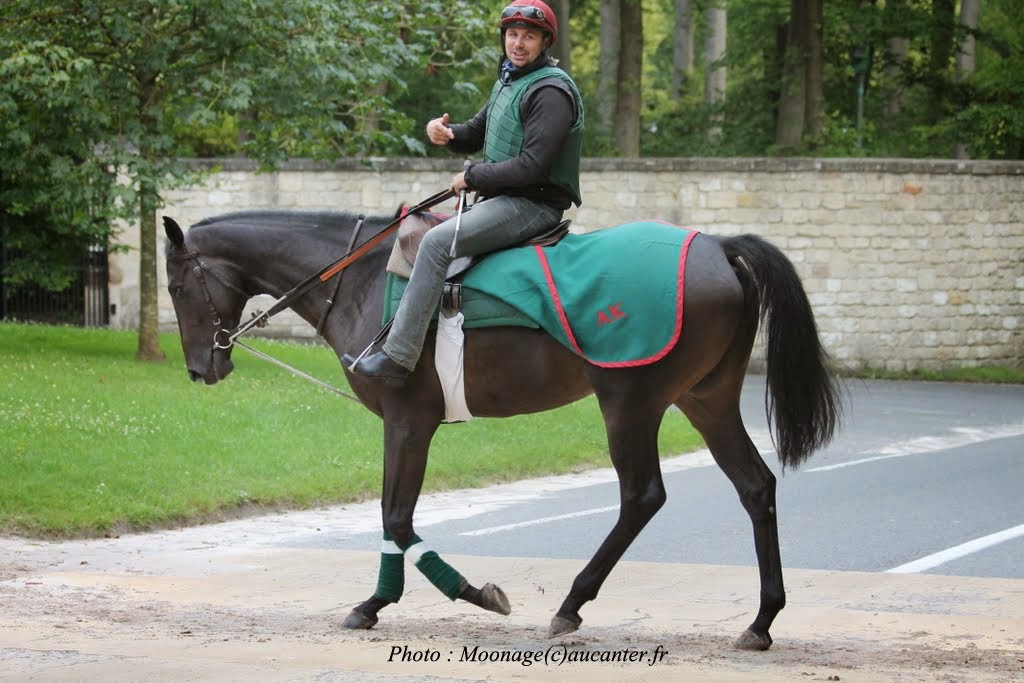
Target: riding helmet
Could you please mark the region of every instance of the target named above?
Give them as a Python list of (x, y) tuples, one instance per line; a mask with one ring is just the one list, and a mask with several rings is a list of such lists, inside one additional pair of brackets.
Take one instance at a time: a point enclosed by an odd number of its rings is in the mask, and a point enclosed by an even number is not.
[(556, 15), (546, 3), (540, 0), (513, 0), (513, 2), (502, 11), (500, 23), (501, 32), (503, 41), (506, 28), (515, 26), (541, 29), (547, 33), (549, 37), (548, 48), (556, 42), (558, 30)]

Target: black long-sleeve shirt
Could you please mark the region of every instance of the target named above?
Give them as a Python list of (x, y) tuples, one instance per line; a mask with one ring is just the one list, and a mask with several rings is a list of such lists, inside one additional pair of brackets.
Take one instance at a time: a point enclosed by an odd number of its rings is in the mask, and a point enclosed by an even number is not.
[[(559, 150), (566, 139), (576, 117), (574, 96), (561, 78), (553, 77), (539, 80), (528, 89), (520, 102), (520, 116), (523, 124), (524, 138), (522, 151), (517, 157), (501, 162), (472, 164), (466, 171), (467, 185), (485, 197), (500, 195), (523, 196), (546, 203), (561, 210), (568, 209), (572, 203), (572, 197), (559, 187), (545, 182)], [(446, 146), (454, 152), (464, 154), (473, 153), (483, 149), (486, 131), (487, 105), (464, 124), (450, 125), (455, 137)]]

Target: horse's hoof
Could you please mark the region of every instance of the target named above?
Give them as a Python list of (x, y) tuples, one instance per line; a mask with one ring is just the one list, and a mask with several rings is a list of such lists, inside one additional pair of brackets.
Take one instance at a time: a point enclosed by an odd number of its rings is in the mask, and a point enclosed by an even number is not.
[(773, 642), (769, 634), (759, 635), (747, 628), (735, 642), (734, 647), (741, 650), (764, 651), (768, 650)]
[(372, 629), (378, 622), (376, 615), (368, 616), (360, 611), (353, 609), (343, 623), (343, 627), (348, 629), (365, 630)]
[(482, 607), (487, 610), (506, 616), (511, 615), (511, 608), (510, 603), (505, 593), (499, 586), (487, 582), (481, 589), (481, 595)]
[(552, 619), (549, 631), (549, 637), (553, 638), (574, 632), (579, 629), (583, 619), (575, 615), (571, 618), (564, 617), (556, 614)]

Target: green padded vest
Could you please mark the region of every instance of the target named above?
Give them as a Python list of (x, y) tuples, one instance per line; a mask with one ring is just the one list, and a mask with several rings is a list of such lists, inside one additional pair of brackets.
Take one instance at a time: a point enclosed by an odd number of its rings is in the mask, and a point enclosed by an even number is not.
[(522, 149), (524, 134), (520, 113), (520, 101), (531, 85), (543, 78), (558, 77), (568, 84), (576, 103), (577, 116), (550, 170), (547, 181), (563, 189), (570, 194), (577, 206), (582, 203), (579, 182), (582, 135), (584, 122), (582, 99), (574, 82), (563, 70), (550, 66), (545, 66), (506, 85), (499, 80), (495, 83), (488, 105), (484, 151), (485, 161), (489, 163), (504, 161), (518, 156)]

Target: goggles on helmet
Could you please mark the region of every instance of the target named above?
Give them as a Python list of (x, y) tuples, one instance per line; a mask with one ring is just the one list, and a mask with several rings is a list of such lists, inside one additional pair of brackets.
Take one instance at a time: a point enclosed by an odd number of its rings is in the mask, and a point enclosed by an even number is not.
[(509, 19), (517, 16), (521, 16), (526, 19), (536, 20), (542, 22), (546, 22), (546, 14), (542, 9), (531, 6), (522, 6), (512, 5), (505, 8), (501, 15), (501, 19)]

